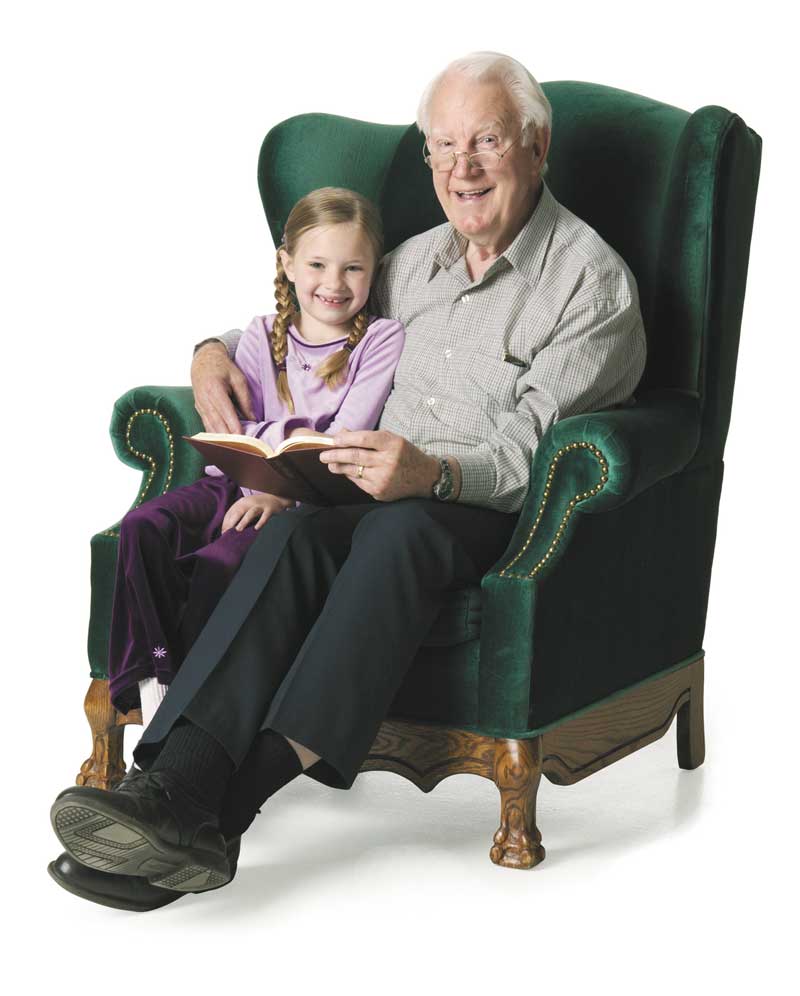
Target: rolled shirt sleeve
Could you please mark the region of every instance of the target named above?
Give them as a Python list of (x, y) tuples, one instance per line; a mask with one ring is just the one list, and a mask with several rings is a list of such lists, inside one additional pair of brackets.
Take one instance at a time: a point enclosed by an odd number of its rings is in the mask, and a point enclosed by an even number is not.
[(222, 343), (226, 347), (230, 360), (234, 359), (239, 341), (243, 333), (241, 329), (233, 329), (219, 336), (211, 337), (195, 344), (194, 349), (195, 353), (204, 345), (217, 341)]
[(225, 345), (231, 360), (235, 358), (239, 343), (243, 335), (243, 331), (239, 329), (232, 329), (218, 337), (221, 342)]

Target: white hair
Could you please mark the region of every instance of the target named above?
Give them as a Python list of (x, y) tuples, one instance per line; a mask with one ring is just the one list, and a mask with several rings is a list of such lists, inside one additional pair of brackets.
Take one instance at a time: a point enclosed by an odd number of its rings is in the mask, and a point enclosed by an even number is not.
[(524, 147), (532, 143), (536, 129), (545, 127), (549, 132), (552, 124), (552, 108), (539, 83), (523, 65), (509, 56), (496, 52), (483, 51), (471, 53), (452, 62), (441, 71), (426, 87), (419, 102), (417, 114), (417, 127), (427, 137), (430, 133), (430, 106), (436, 89), (446, 76), (457, 72), (476, 82), (496, 80), (503, 86), (517, 110), (522, 133), (521, 143)]

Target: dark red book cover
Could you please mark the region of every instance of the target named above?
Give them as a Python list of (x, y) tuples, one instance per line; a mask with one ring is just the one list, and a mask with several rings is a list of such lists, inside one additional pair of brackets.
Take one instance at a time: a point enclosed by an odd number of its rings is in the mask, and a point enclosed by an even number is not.
[(209, 464), (213, 464), (242, 486), (296, 500), (321, 505), (354, 504), (376, 500), (343, 475), (331, 473), (325, 464), (320, 461), (319, 454), (325, 447), (309, 447), (293, 450), (268, 458), (256, 453), (235, 449), (220, 443), (183, 436), (186, 440), (200, 452)]

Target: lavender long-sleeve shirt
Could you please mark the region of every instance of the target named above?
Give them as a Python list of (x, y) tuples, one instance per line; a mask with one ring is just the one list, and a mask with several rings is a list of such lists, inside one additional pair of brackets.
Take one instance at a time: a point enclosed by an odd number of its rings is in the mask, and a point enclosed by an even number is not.
[[(235, 362), (245, 375), (251, 392), (255, 421), (242, 420), (242, 433), (263, 439), (274, 450), (294, 428), (302, 427), (333, 435), (340, 429), (375, 429), (392, 386), (394, 372), (404, 345), (405, 331), (401, 323), (393, 319), (373, 318), (361, 340), (351, 353), (346, 377), (337, 387), (331, 388), (313, 372), (327, 357), (341, 349), (347, 336), (322, 344), (312, 343), (303, 338), (293, 325), (288, 326), (286, 370), (295, 409), (293, 416), (277, 392), (277, 371), (273, 362), (268, 335), (275, 319), (274, 315), (254, 317), (236, 347)], [(220, 475), (218, 468), (211, 466), (205, 468), (207, 474)], [(244, 495), (253, 493), (250, 489), (242, 488)]]

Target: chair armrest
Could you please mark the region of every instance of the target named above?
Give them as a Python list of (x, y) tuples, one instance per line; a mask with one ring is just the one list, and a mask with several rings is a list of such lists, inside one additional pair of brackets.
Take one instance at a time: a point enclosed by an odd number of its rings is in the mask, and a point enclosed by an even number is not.
[[(115, 451), (122, 462), (142, 471), (142, 480), (133, 507), (174, 487), (190, 483), (201, 475), (204, 460), (182, 437), (202, 430), (201, 420), (194, 407), (192, 390), (188, 387), (161, 387), (145, 386), (130, 390), (115, 402), (110, 427), (110, 433)], [(109, 639), (120, 521), (92, 536), (91, 544), (91, 605), (87, 648), (92, 678), (107, 679), (108, 672)]]
[(568, 544), (569, 521), (574, 513), (593, 514), (620, 507), (659, 481), (685, 468), (697, 449), (701, 425), (699, 399), (677, 391), (658, 391), (642, 396), (634, 406), (570, 417), (556, 423), (542, 440), (534, 455), (530, 488), (508, 550), (489, 573), (526, 580), (537, 575), (562, 555)]
[[(676, 390), (643, 395), (635, 406), (567, 418), (553, 426), (540, 443), (534, 456), (530, 489), (506, 553), (482, 579), (482, 611), (479, 672), (479, 717), (483, 732), (505, 737), (529, 735), (534, 700), (533, 683), (537, 643), (537, 610), (544, 597), (546, 579), (583, 526), (592, 525), (592, 534), (621, 535), (601, 513), (626, 505), (661, 480), (677, 474), (689, 463), (697, 448), (700, 429), (699, 401)], [(562, 658), (538, 666), (560, 669), (558, 680), (570, 684), (575, 674), (563, 670), (576, 664), (569, 649)], [(581, 552), (581, 577), (596, 585), (598, 564), (586, 563), (585, 550)], [(609, 570), (602, 571), (606, 583), (615, 584)], [(620, 551), (619, 562), (623, 564), (625, 551)]]
[(121, 462), (142, 471), (142, 481), (133, 506), (176, 487), (190, 483), (198, 478), (204, 465), (203, 457), (180, 437), (202, 431), (202, 422), (194, 406), (193, 394), (190, 387), (169, 387), (145, 386), (132, 389), (115, 402), (109, 431), (115, 451)]

